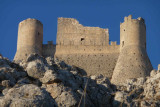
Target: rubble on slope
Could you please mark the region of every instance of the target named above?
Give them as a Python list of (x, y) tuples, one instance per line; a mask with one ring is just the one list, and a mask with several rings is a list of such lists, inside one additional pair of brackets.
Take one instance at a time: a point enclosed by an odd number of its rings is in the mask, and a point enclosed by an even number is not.
[(52, 107), (57, 106), (62, 107), (66, 106), (67, 107), (74, 106), (81, 107), (85, 106), (90, 107), (106, 107), (129, 106), (133, 107), (144, 106), (158, 106), (160, 101), (160, 82), (159, 84), (160, 76), (160, 71), (154, 70), (151, 72), (151, 76), (144, 78), (130, 79), (126, 81), (123, 86), (115, 86), (110, 83), (110, 80), (102, 75), (96, 76), (92, 76), (88, 77), (83, 71), (74, 66), (70, 66), (51, 57), (44, 58), (36, 54), (32, 54), (28, 56), (27, 61), (23, 61), (18, 64), (10, 61), (6, 58), (0, 56), (0, 107), (9, 107), (7, 106), (16, 107), (27, 107), (32, 106), (37, 107), (41, 106), (42, 107)]

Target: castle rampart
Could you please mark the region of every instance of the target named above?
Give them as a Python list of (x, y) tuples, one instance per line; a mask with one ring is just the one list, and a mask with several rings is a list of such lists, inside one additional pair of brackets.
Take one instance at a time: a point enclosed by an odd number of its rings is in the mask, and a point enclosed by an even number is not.
[(128, 15), (130, 16), (124, 18), (124, 22), (120, 24), (120, 45), (117, 45), (117, 42), (110, 41), (109, 45), (109, 30), (97, 27), (89, 27), (81, 25), (76, 19), (70, 18), (58, 18), (58, 24), (56, 45), (54, 45), (52, 41), (49, 41), (48, 44), (42, 44), (43, 38), (43, 25), (38, 20), (34, 19), (29, 19), (22, 21), (19, 25), (18, 38), (17, 47), (17, 51), (14, 60), (24, 60), (27, 56), (27, 55), (32, 53), (36, 53), (45, 57), (52, 56), (56, 57), (60, 60), (65, 62), (70, 65), (73, 65), (82, 69), (86, 71), (88, 75), (97, 75), (102, 74), (107, 77), (111, 79), (112, 83), (115, 84), (121, 85), (126, 79), (130, 78), (134, 78), (143, 77), (147, 76), (152, 69), (152, 66), (148, 57), (146, 50), (146, 28), (144, 19), (140, 18), (136, 19), (132, 19), (132, 15)]

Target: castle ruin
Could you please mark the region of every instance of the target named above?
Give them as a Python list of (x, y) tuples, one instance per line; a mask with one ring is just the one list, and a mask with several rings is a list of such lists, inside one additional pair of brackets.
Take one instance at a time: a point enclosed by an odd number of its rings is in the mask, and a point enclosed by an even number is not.
[(124, 18), (124, 22), (120, 26), (120, 45), (117, 45), (117, 43), (112, 41), (109, 43), (109, 29), (104, 29), (97, 27), (87, 27), (80, 24), (76, 19), (70, 18), (58, 18), (58, 23), (57, 36), (56, 45), (51, 41), (48, 42), (48, 44), (43, 44), (43, 26), (41, 22), (35, 19), (28, 19), (21, 22), (20, 21), (18, 33), (17, 51), (14, 60), (17, 61), (25, 60), (30, 53), (36, 53), (45, 57), (52, 56), (56, 57), (60, 60), (65, 62), (70, 65), (73, 65), (86, 71), (88, 75), (97, 75), (102, 74), (107, 77), (111, 79), (114, 84), (119, 84), (123, 82), (127, 78), (135, 78), (147, 76), (152, 69), (152, 66), (148, 57), (146, 50), (146, 29), (144, 19), (140, 18), (136, 19), (132, 19), (132, 15), (128, 15), (130, 16)]

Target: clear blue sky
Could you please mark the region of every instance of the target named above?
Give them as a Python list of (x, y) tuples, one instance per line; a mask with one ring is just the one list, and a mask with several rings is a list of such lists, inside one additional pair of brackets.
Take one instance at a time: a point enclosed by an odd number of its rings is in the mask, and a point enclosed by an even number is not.
[(66, 17), (75, 18), (82, 24), (86, 26), (96, 26), (104, 28), (109, 28), (110, 40), (119, 42), (120, 36), (120, 22), (123, 22), (124, 16), (128, 16), (129, 14), (133, 14), (133, 18), (142, 17), (145, 19), (147, 31), (147, 51), (152, 63), (154, 68), (157, 68), (157, 66), (160, 62), (160, 0), (0, 0), (0, 52), (3, 56), (7, 57), (12, 60), (14, 56), (16, 51), (18, 27), (19, 22), (28, 18), (35, 18), (39, 20), (43, 23), (44, 29), (44, 43), (47, 43), (47, 41), (53, 40), (55, 44), (56, 40), (57, 24), (57, 17)]

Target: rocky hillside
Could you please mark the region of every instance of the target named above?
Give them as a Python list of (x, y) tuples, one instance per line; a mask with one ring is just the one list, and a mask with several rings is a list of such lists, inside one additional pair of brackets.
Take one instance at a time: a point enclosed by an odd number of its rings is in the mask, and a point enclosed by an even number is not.
[(155, 70), (151, 71), (151, 77), (132, 79), (128, 80), (123, 86), (115, 86), (110, 83), (110, 80), (102, 75), (96, 76), (92, 76), (88, 77), (85, 72), (81, 69), (74, 66), (70, 66), (51, 57), (44, 58), (36, 54), (32, 54), (28, 56), (26, 61), (21, 62), (18, 64), (10, 61), (6, 58), (0, 56), (0, 107), (60, 107), (116, 107), (120, 107), (118, 106), (125, 107), (129, 106), (132, 107), (151, 107), (149, 106), (160, 107), (160, 71)]

